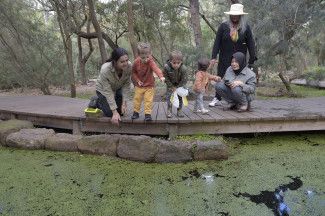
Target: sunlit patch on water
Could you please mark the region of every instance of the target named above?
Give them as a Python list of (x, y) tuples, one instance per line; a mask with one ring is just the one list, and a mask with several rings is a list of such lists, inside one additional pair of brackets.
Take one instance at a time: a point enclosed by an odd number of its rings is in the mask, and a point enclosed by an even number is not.
[(215, 178), (214, 180), (214, 175), (210, 173), (205, 173), (207, 174), (202, 174), (202, 177), (205, 181), (207, 185), (208, 183), (208, 185), (214, 182)]

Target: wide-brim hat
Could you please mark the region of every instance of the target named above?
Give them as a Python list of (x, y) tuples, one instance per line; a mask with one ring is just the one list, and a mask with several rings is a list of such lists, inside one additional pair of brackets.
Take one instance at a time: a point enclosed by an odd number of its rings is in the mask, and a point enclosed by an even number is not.
[(245, 13), (243, 10), (244, 6), (241, 4), (232, 4), (230, 8), (230, 11), (226, 12), (224, 12), (225, 14), (232, 15), (244, 15), (249, 13)]

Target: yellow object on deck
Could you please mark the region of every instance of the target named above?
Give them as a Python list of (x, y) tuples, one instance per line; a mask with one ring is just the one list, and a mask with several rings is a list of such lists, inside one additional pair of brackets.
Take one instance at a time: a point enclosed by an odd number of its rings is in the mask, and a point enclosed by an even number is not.
[(89, 117), (102, 117), (103, 115), (103, 114), (102, 110), (101, 110), (97, 108), (86, 108), (84, 111), (86, 116)]

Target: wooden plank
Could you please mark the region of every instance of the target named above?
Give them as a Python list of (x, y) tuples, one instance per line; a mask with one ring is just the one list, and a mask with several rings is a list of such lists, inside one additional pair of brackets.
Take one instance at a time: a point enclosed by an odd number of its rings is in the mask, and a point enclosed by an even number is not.
[(194, 106), (193, 107), (193, 102), (191, 101), (189, 101), (189, 103), (187, 107), (185, 107), (184, 111), (191, 120), (191, 122), (195, 123), (199, 122), (203, 122), (203, 121), (202, 117), (198, 115), (199, 114), (193, 112)]
[(156, 122), (159, 123), (167, 123), (166, 115), (163, 105), (163, 103), (159, 102), (157, 112)]
[[(245, 133), (283, 131), (320, 130), (325, 130), (324, 124), (325, 118), (325, 97), (314, 98), (296, 99), (262, 100), (253, 101), (253, 108), (251, 112), (238, 113), (231, 111), (223, 111), (220, 107), (214, 108), (210, 108), (210, 112), (206, 115), (193, 113), (193, 102), (190, 102), (190, 107), (183, 107), (184, 119), (177, 118), (168, 120), (166, 117), (166, 109), (167, 107), (165, 102), (155, 102), (152, 113), (153, 121), (149, 123), (144, 123), (143, 119), (134, 122), (130, 119), (133, 112), (132, 102), (128, 102), (128, 108), (127, 115), (123, 117), (123, 120), (120, 127), (110, 124), (110, 118), (85, 118), (83, 111), (84, 107), (88, 104), (88, 100), (76, 99), (53, 96), (0, 96), (0, 115), (1, 119), (7, 119), (14, 118), (31, 121), (37, 125), (42, 126), (75, 130), (76, 126), (80, 125), (81, 132), (89, 130), (95, 132), (128, 133), (132, 134), (169, 135), (200, 133)], [(169, 128), (177, 128), (176, 133)]]
[(127, 109), (125, 114), (121, 117), (121, 121), (127, 123), (132, 123), (132, 121), (131, 117), (133, 114), (133, 103), (130, 101), (128, 101), (127, 104)]
[(227, 134), (250, 133), (264, 133), (275, 132), (306, 131), (317, 131), (325, 129), (325, 119), (321, 120), (306, 120), (276, 121), (253, 121), (247, 122), (243, 121), (237, 122), (225, 122), (215, 123), (193, 124), (182, 124), (178, 126), (178, 135), (189, 135), (194, 133), (217, 134)]
[(165, 124), (160, 124), (156, 123), (153, 128), (152, 124), (143, 124), (125, 123), (121, 122), (120, 126), (113, 125), (108, 122), (101, 122), (89, 120), (83, 120), (81, 126), (82, 124), (81, 131), (84, 132), (97, 132), (106, 133), (127, 134), (133, 134), (154, 135), (168, 135), (167, 125)]

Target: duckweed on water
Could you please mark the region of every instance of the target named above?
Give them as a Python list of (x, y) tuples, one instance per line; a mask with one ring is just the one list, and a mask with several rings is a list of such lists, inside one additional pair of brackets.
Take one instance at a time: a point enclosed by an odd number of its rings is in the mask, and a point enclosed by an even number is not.
[(285, 202), (290, 209), (290, 215), (322, 215), (325, 211), (325, 173), (325, 133), (320, 134), (264, 135), (253, 138), (237, 139), (241, 142), (228, 139), (231, 146), (231, 155), (228, 161), (210, 161), (180, 164), (148, 164), (133, 162), (100, 156), (83, 155), (76, 153), (64, 153), (45, 151), (29, 151), (5, 148), (0, 148), (0, 215), (153, 215), (229, 215), (234, 216), (241, 215), (274, 215), (274, 211), (262, 203), (257, 204), (241, 194), (252, 196), (258, 195), (265, 191), (272, 191), (284, 185), (290, 185), (294, 178), (299, 178), (303, 184), (295, 190), (287, 189), (283, 195)]

